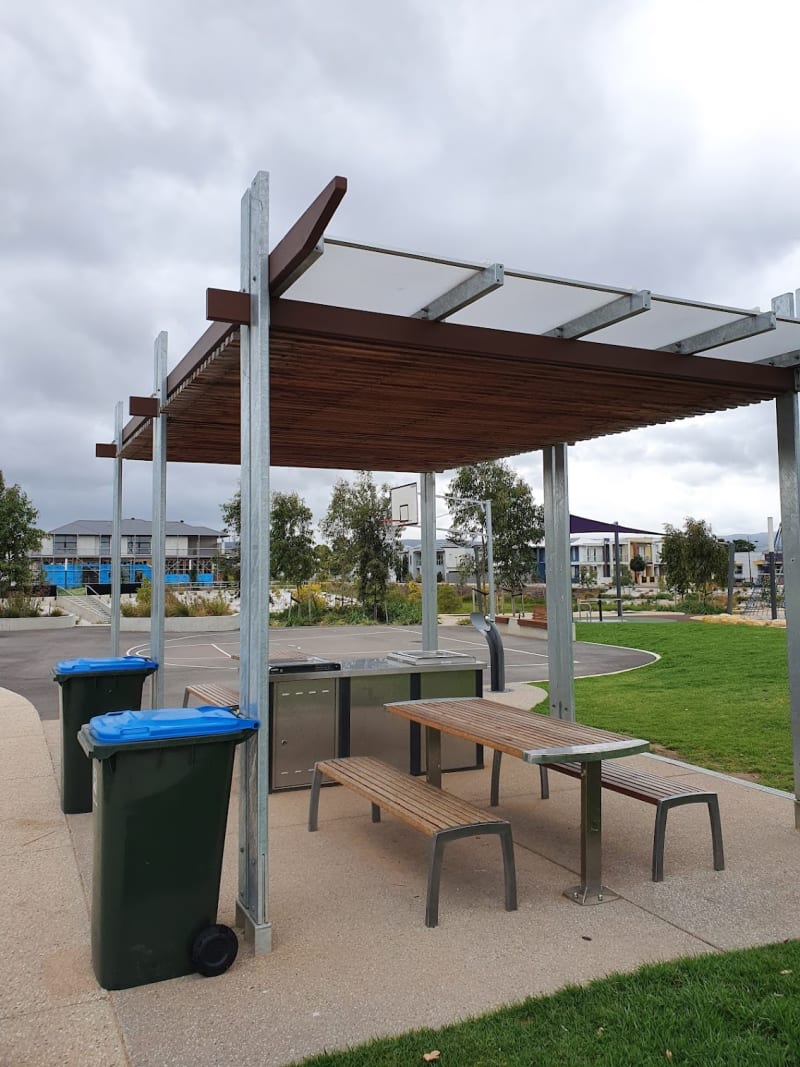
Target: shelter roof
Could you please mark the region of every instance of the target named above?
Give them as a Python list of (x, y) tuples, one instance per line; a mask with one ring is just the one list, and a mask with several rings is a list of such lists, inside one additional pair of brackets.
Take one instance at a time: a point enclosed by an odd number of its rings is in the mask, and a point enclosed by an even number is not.
[[(335, 208), (319, 209), (327, 189), (270, 255), (270, 461), (273, 466), (376, 470), (441, 470), (751, 404), (793, 391), (800, 354), (800, 319), (659, 296), (649, 292), (556, 278), (489, 264), (461, 262), (330, 239), (320, 244), (321, 230)], [(164, 412), (168, 415), (167, 456), (170, 461), (240, 463), (240, 325), (248, 320), (225, 310), (212, 315), (212, 294), (249, 300), (245, 295), (209, 290), (209, 317), (222, 319), (208, 329), (169, 376)], [(151, 417), (135, 416), (123, 430), (121, 455), (128, 460), (152, 458)], [(297, 227), (311, 233), (315, 253), (287, 266), (285, 248)], [(281, 260), (281, 283), (273, 285), (273, 260)]]

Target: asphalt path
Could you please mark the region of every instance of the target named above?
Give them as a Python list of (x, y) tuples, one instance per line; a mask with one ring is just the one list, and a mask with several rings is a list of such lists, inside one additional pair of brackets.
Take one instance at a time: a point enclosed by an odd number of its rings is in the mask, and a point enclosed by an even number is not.
[[(71, 630), (0, 632), (0, 686), (28, 698), (44, 720), (58, 718), (58, 686), (53, 680), (53, 665), (58, 661), (84, 657), (110, 657), (110, 626), (78, 626)], [(381, 656), (391, 651), (422, 650), (421, 627), (346, 626), (324, 627), (271, 628), (269, 632), (269, 654), (271, 658), (314, 656), (332, 660), (344, 660), (364, 656)], [(215, 681), (235, 687), (238, 679), (238, 662), (231, 657), (239, 651), (239, 632), (226, 631), (167, 635), (165, 646), (165, 707), (180, 707), (185, 687), (191, 681)], [(582, 677), (626, 671), (654, 661), (657, 657), (649, 652), (581, 642), (574, 645), (575, 677)], [(506, 683), (546, 681), (548, 675), (547, 642), (543, 639), (503, 635)], [(470, 654), (487, 663), (484, 678), (487, 687), (490, 680), (488, 646), (484, 638), (469, 626), (439, 626), (439, 649)], [(122, 633), (120, 654), (150, 654), (146, 634)], [(145, 682), (143, 706), (150, 706), (149, 682)]]

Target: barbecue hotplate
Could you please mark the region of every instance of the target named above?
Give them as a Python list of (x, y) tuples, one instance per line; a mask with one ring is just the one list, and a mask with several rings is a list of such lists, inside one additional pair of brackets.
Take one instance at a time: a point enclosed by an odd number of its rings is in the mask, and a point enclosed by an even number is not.
[(324, 660), (316, 657), (310, 657), (301, 659), (281, 658), (269, 660), (269, 675), (303, 673), (309, 673), (341, 670), (341, 663), (337, 662)]

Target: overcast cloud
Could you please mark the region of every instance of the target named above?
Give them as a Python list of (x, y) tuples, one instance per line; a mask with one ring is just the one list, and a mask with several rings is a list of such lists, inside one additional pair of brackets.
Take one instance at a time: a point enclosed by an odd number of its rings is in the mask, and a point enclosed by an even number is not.
[[(94, 458), (94, 443), (113, 439), (114, 404), (152, 391), (152, 345), (159, 330), (169, 331), (170, 369), (204, 330), (205, 287), (238, 288), (240, 197), (259, 168), (271, 175), (270, 226), (274, 244), (335, 173), (347, 176), (350, 188), (328, 231), (333, 236), (748, 308), (800, 285), (800, 172), (795, 75), (800, 8), (790, 0), (765, 0), (758, 7), (735, 0), (497, 0), (487, 3), (353, 0), (274, 3), (140, 0), (135, 4), (9, 1), (0, 15), (0, 182), (2, 237), (0, 244), (0, 470), (29, 494), (44, 527), (111, 515), (111, 464)], [(576, 513), (656, 530), (690, 515), (709, 520), (717, 532), (757, 532), (779, 511), (773, 404), (608, 438), (570, 449), (570, 503)], [(220, 527), (219, 507), (237, 488), (238, 469), (172, 464), (168, 477), (168, 517)], [(273, 488), (299, 491), (320, 520), (337, 472), (275, 469)], [(150, 517), (150, 465), (127, 463), (123, 514)], [(541, 501), (541, 458), (535, 454), (513, 460)], [(410, 479), (402, 473), (377, 476), (395, 485)]]

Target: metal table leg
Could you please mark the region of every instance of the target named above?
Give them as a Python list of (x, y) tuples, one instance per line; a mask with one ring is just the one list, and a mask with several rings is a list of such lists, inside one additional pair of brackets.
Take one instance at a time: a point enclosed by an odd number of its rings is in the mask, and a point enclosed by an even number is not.
[(581, 883), (565, 891), (565, 895), (574, 901), (583, 905), (597, 904), (618, 899), (618, 895), (602, 885), (602, 857), (601, 853), (602, 841), (601, 781), (602, 765), (601, 761), (588, 761), (581, 764)]
[(425, 725), (426, 778), (428, 783), (437, 787), (441, 788), (441, 731)]

